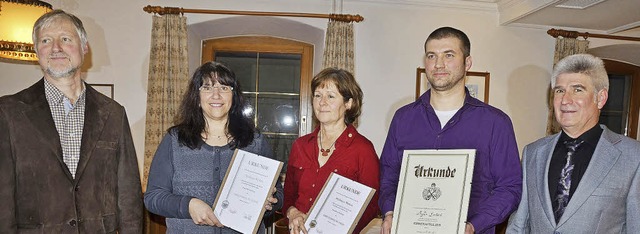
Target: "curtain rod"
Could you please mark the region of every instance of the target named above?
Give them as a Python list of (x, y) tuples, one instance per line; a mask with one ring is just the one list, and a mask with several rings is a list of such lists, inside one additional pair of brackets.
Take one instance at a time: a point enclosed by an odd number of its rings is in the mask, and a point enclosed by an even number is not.
[(555, 29), (553, 28), (549, 30), (548, 29), (547, 34), (548, 34), (555, 38), (559, 36), (570, 38), (576, 38), (580, 36), (585, 38), (586, 40), (588, 37), (599, 38), (610, 39), (621, 40), (636, 41), (640, 41), (640, 38), (636, 37), (622, 36), (609, 35), (601, 34), (594, 34), (586, 32), (585, 33), (574, 31), (570, 31), (559, 29)]
[(205, 14), (219, 14), (240, 15), (263, 16), (275, 16), (296, 17), (319, 18), (325, 18), (338, 21), (347, 22), (360, 22), (364, 20), (363, 16), (358, 15), (338, 14), (324, 14), (302, 13), (278, 12), (268, 12), (246, 11), (213, 10), (193, 9), (187, 9), (175, 7), (170, 7), (152, 6), (149, 5), (143, 8), (143, 10), (148, 13), (153, 13), (161, 15), (168, 14), (200, 13)]

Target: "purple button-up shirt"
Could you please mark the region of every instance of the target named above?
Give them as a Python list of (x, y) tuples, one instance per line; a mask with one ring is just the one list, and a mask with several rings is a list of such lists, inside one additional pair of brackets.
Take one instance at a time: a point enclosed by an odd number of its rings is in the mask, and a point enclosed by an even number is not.
[(521, 198), (522, 182), (522, 171), (514, 132), (510, 118), (500, 110), (471, 97), (467, 90), (464, 105), (442, 128), (433, 108), (430, 104), (430, 91), (427, 91), (416, 101), (397, 110), (392, 120), (380, 160), (381, 179), (379, 204), (383, 214), (394, 209), (403, 153), (404, 149), (476, 149), (476, 154), (467, 221), (472, 223), (477, 233), (495, 233), (495, 225), (504, 221), (517, 207)]

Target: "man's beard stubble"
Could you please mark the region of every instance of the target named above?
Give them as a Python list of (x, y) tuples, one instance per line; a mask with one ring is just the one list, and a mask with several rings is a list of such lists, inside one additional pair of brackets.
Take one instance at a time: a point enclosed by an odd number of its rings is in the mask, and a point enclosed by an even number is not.
[(71, 60), (69, 59), (68, 58), (69, 66), (59, 70), (54, 70), (51, 66), (49, 61), (46, 69), (45, 72), (53, 78), (58, 78), (69, 77), (78, 71), (79, 67), (80, 66), (73, 67), (71, 64)]

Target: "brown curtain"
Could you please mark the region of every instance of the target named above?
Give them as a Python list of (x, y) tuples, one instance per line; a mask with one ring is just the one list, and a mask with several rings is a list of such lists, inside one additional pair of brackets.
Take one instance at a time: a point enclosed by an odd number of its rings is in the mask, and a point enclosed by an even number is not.
[(332, 67), (342, 68), (354, 74), (354, 48), (353, 33), (354, 35), (353, 23), (330, 20), (327, 27), (325, 43), (325, 50), (323, 56), (323, 68)]
[(182, 96), (187, 87), (189, 80), (187, 50), (187, 32), (186, 17), (170, 14), (162, 16), (153, 16), (151, 45), (148, 78), (147, 101), (145, 129), (144, 172), (142, 185), (145, 192), (146, 188), (150, 165), (157, 147), (165, 134), (167, 129), (173, 125), (174, 117), (178, 111)]
[[(556, 42), (554, 57), (554, 66), (558, 61), (567, 56), (575, 54), (586, 53), (588, 49), (589, 45), (589, 40), (581, 40), (574, 38), (567, 38), (557, 37)], [(548, 96), (548, 116), (547, 127), (546, 131), (547, 135), (551, 135), (559, 132), (561, 129), (555, 118), (554, 114), (553, 103), (553, 93), (551, 89), (549, 89)]]

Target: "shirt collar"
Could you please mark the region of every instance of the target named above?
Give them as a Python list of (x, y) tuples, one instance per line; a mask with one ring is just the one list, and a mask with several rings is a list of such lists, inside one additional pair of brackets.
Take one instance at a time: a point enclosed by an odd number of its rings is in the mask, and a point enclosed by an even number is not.
[[(603, 130), (597, 123), (596, 125), (576, 138), (574, 139), (579, 139), (590, 145), (594, 147), (596, 146), (603, 131)], [(574, 140), (563, 131), (562, 132), (559, 141), (559, 142), (563, 142), (569, 140)]]
[[(357, 133), (358, 135), (356, 128), (351, 124), (349, 124), (343, 132), (338, 138), (336, 141), (335, 145), (346, 145), (346, 146), (350, 145), (356, 135)], [(311, 133), (311, 137), (309, 137), (308, 142), (317, 142), (318, 135), (319, 133), (320, 127), (316, 127), (316, 129)]]
[(64, 94), (57, 88), (46, 79), (44, 79), (45, 93), (47, 99), (50, 105), (53, 104), (59, 104), (63, 102), (64, 98)]
[[(472, 97), (471, 96), (468, 89), (465, 86), (465, 96), (464, 105), (480, 106), (484, 105), (484, 102)], [(431, 89), (428, 89), (424, 94), (420, 96), (418, 101), (417, 102), (427, 107), (431, 107), (430, 103)]]
[[(63, 93), (56, 87), (52, 84), (45, 78), (44, 81), (45, 91), (45, 95), (48, 102), (50, 106), (58, 104), (61, 104), (64, 100), (65, 97)], [(74, 106), (78, 104), (83, 104), (85, 99), (86, 88), (86, 84), (84, 85), (83, 86), (82, 91), (80, 95), (76, 101), (76, 103), (71, 103), (75, 105)]]

